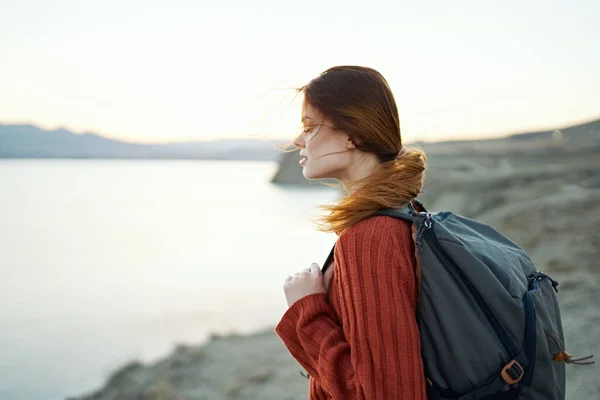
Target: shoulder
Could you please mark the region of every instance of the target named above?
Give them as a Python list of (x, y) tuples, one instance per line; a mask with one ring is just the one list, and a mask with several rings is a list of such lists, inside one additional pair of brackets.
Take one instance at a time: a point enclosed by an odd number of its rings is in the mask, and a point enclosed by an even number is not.
[(411, 239), (411, 225), (409, 222), (395, 218), (386, 216), (374, 216), (360, 221), (341, 233), (338, 239), (338, 243), (342, 245), (349, 242), (364, 238), (368, 238), (372, 241), (395, 239)]
[(407, 282), (407, 277), (413, 272), (413, 263), (414, 247), (412, 236), (411, 224), (403, 220), (385, 216), (374, 216), (361, 221), (342, 232), (335, 246), (334, 257), (339, 273), (340, 279), (350, 281), (353, 276), (362, 279), (365, 273), (371, 274), (373, 270), (380, 272), (379, 276), (388, 279), (391, 273), (396, 274), (397, 282)]
[(410, 253), (413, 245), (411, 225), (409, 222), (391, 217), (383, 216), (375, 216), (363, 220), (342, 232), (337, 241), (334, 255), (336, 259), (357, 257), (361, 259), (370, 259), (373, 254), (385, 253), (392, 257)]

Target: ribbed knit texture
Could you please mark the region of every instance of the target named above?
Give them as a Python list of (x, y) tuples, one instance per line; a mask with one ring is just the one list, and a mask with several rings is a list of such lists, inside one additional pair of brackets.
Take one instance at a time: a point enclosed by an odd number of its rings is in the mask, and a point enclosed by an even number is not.
[(415, 262), (410, 225), (406, 222), (388, 217), (378, 216), (360, 222), (343, 232), (338, 239), (334, 254), (334, 275), (328, 294), (313, 294), (300, 299), (287, 310), (275, 330), (291, 354), (309, 374), (309, 400), (339, 399), (425, 399), (425, 384), (420, 349), (419, 333), (415, 317), (417, 294), (414, 274)]

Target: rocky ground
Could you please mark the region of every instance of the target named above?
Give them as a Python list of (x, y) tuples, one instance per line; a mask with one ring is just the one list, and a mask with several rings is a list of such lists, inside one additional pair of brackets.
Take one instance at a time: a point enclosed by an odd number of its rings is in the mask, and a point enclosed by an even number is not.
[[(544, 270), (561, 282), (559, 295), (568, 351), (577, 356), (600, 352), (600, 137), (591, 133), (584, 140), (556, 137), (552, 139), (540, 138), (427, 146), (430, 166), (422, 199), (432, 211), (451, 210), (487, 223), (500, 230), (527, 250), (540, 270)], [(270, 329), (248, 336), (213, 337), (208, 343), (197, 347), (179, 346), (167, 357), (149, 366), (133, 362), (114, 372), (103, 387), (92, 393), (72, 398), (82, 400), (138, 400), (261, 399), (304, 399), (307, 395), (307, 380), (300, 375), (300, 369)], [(588, 367), (569, 365), (567, 399), (600, 399), (600, 364)]]

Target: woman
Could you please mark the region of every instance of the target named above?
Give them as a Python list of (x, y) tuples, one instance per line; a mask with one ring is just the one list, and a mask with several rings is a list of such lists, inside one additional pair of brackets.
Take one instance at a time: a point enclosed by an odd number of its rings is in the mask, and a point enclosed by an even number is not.
[(276, 328), (276, 332), (292, 355), (309, 373), (309, 399), (425, 399), (425, 387), (418, 329), (415, 316), (418, 290), (415, 275), (414, 247), (409, 223), (394, 218), (373, 215), (380, 209), (401, 207), (416, 197), (421, 192), (426, 157), (420, 150), (409, 150), (402, 147), (398, 112), (392, 92), (383, 76), (373, 69), (353, 66), (338, 66), (324, 72), (300, 90), (304, 97), (302, 116), (304, 130), (293, 142), (300, 150), (300, 161), (306, 179), (336, 179), (342, 183), (348, 194), (338, 204), (325, 207), (329, 212), (324, 219), (323, 229), (338, 234), (332, 265), (323, 274), (317, 264), (285, 279), (284, 290), (289, 307)]

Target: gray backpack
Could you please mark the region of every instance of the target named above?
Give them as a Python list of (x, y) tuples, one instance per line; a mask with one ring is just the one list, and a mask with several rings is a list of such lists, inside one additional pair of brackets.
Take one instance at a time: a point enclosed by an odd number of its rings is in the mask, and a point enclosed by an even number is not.
[(523, 249), (489, 226), (449, 212), (428, 213), (420, 202), (415, 201), (406, 208), (381, 210), (378, 214), (402, 219), (412, 222), (416, 250), (417, 266), (416, 274), (420, 289), (418, 313), (417, 317), (421, 336), (422, 355), (427, 383), (428, 399), (537, 399), (565, 399), (565, 363), (589, 364), (584, 359), (574, 360), (565, 350), (561, 318), (556, 295), (558, 283), (542, 272), (538, 271)]

